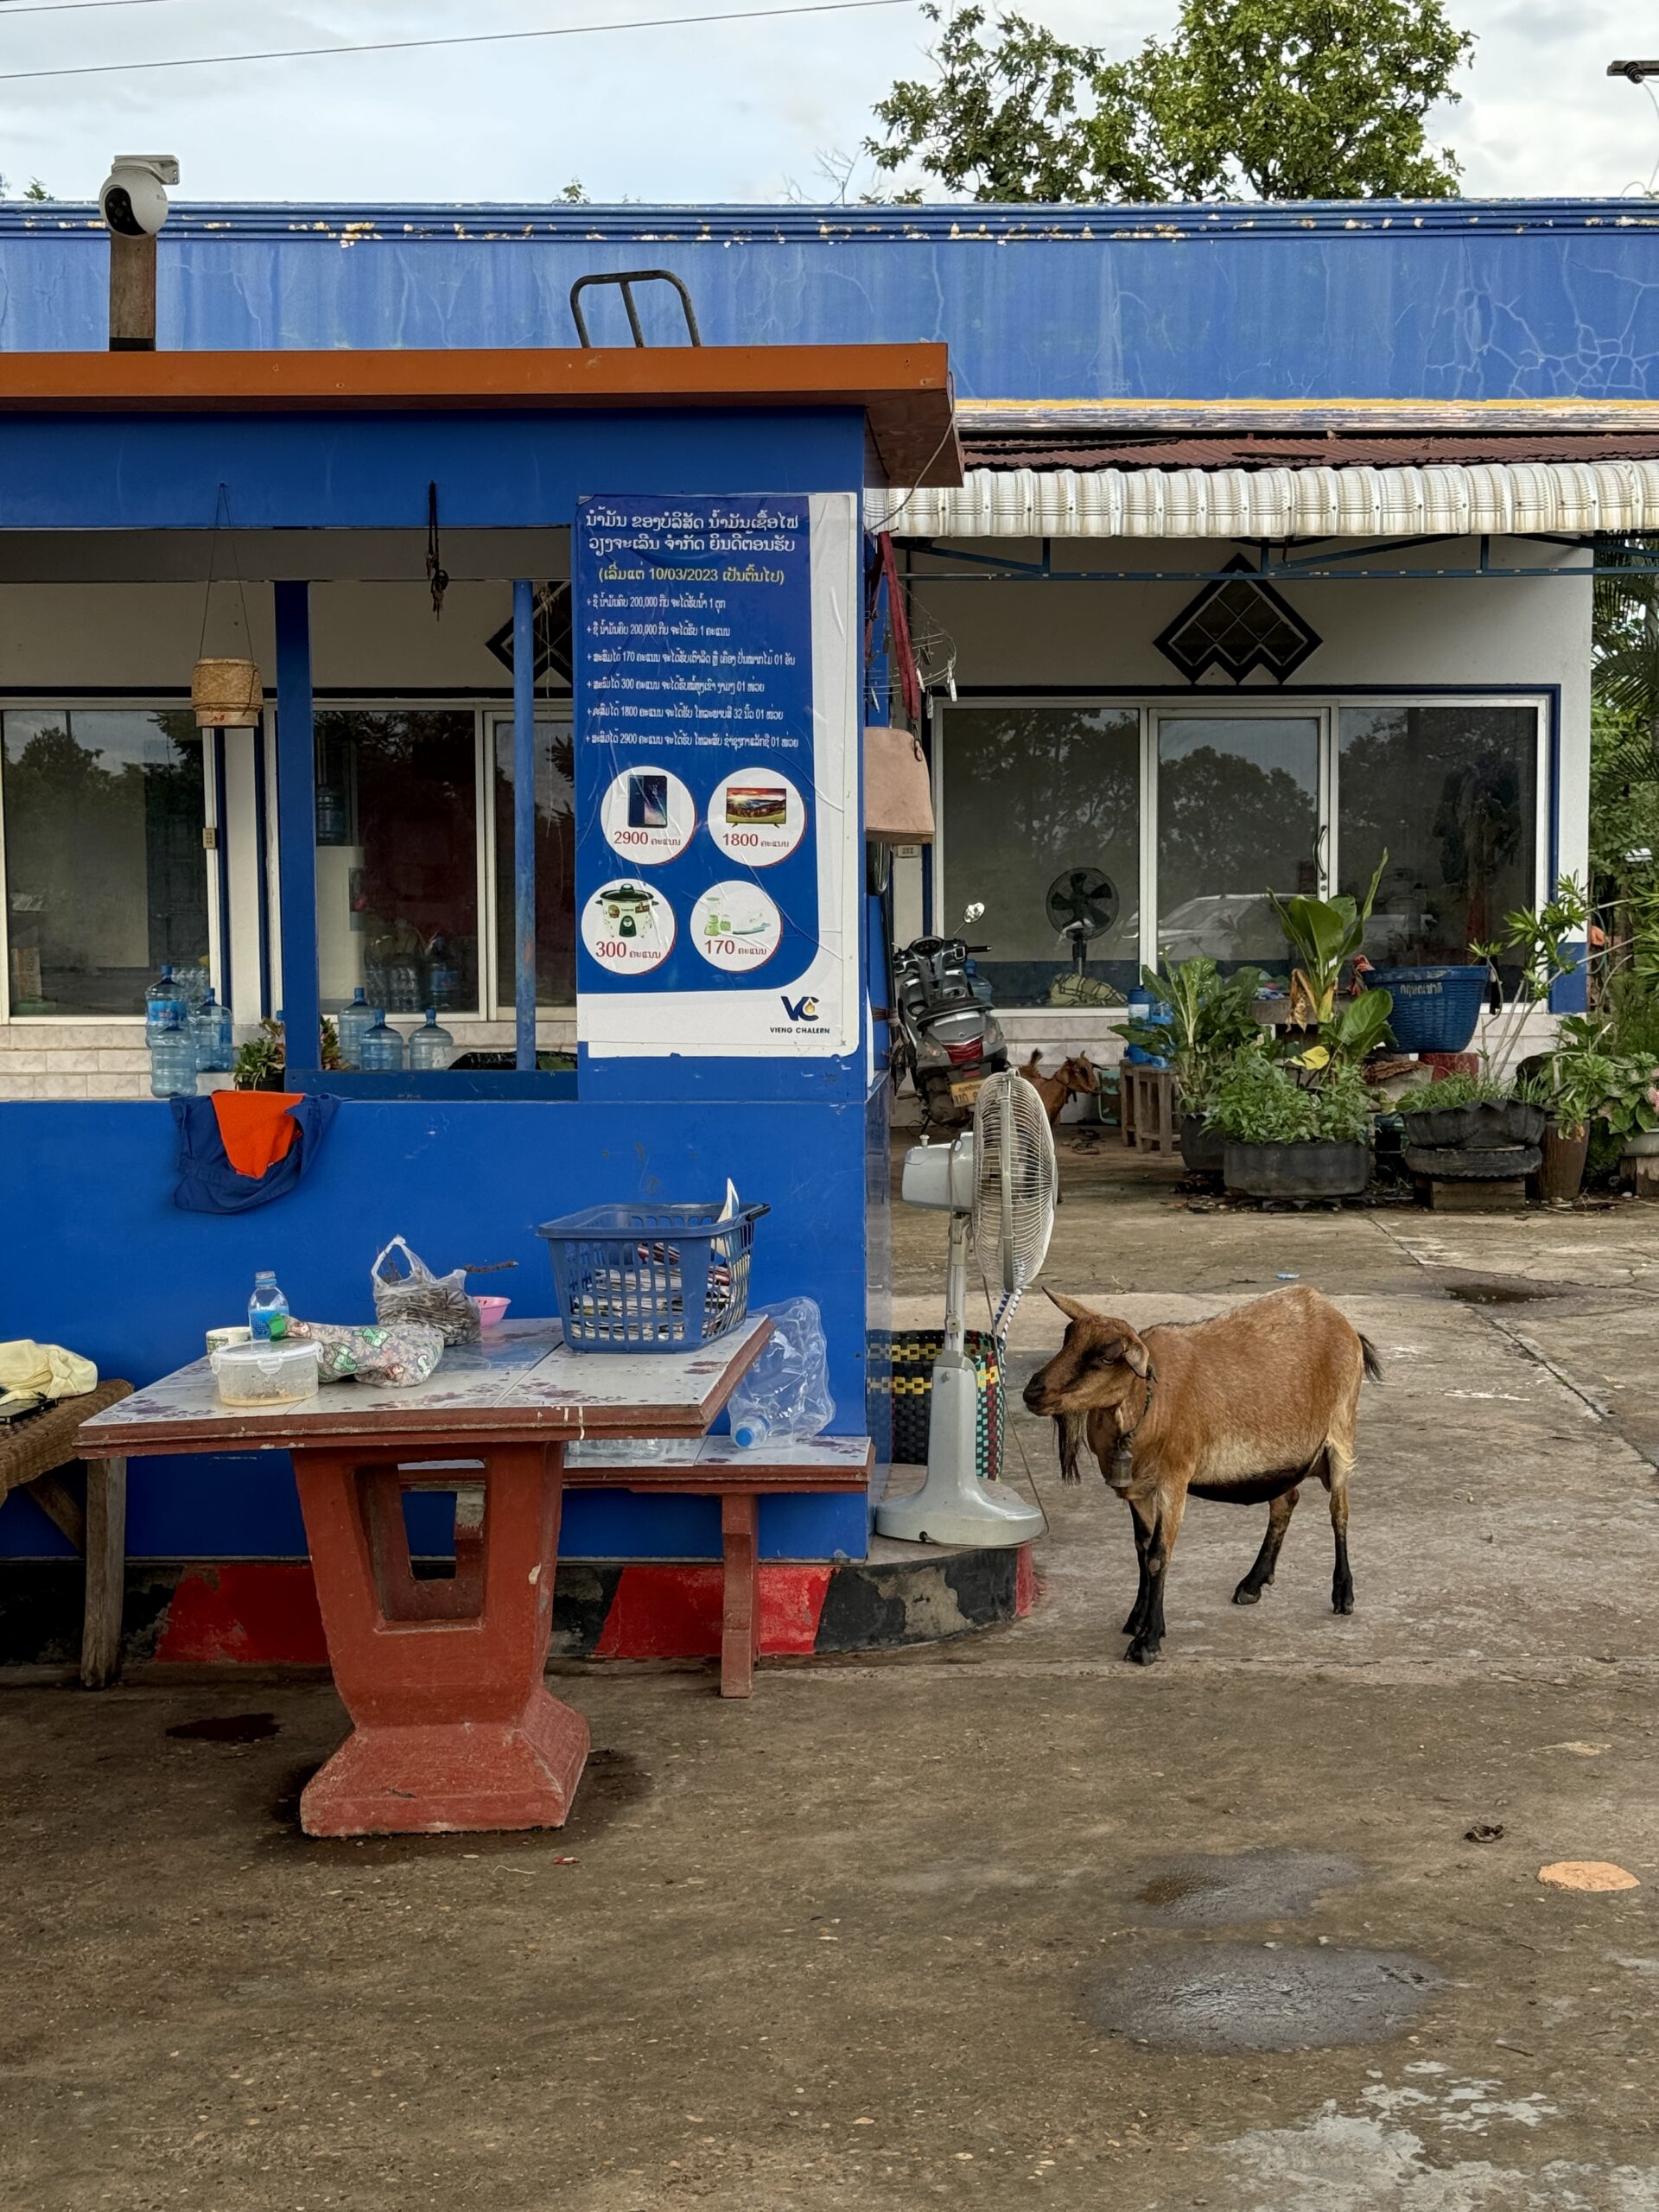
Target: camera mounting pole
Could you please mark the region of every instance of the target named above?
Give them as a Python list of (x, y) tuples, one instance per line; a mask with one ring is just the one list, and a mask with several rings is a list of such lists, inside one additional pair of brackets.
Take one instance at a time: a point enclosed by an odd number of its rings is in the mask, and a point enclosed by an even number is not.
[(156, 349), (157, 272), (156, 235), (168, 212), (164, 186), (179, 182), (179, 162), (175, 156), (117, 156), (100, 196), (100, 205), (110, 235), (109, 351), (152, 351)]

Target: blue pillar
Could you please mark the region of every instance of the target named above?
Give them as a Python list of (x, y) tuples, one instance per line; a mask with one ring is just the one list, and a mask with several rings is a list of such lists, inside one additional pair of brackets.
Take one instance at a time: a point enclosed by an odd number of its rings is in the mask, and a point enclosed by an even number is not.
[(313, 702), (308, 582), (302, 581), (274, 583), (277, 683), (276, 807), (279, 864), (278, 902), (281, 922), (281, 991), (289, 1071), (315, 1072), (321, 1065), (315, 887), (315, 809)]
[(536, 1007), (537, 988), (535, 860), (534, 588), (531, 582), (520, 580), (513, 583), (514, 806), (514, 896), (516, 1065), (521, 1071), (536, 1068)]

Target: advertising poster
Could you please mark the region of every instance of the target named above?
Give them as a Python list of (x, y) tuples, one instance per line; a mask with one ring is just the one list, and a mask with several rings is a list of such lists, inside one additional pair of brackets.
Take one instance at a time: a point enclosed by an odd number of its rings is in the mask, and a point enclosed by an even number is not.
[(578, 940), (578, 1039), (593, 1056), (843, 1057), (858, 1050), (859, 877), (856, 505), (851, 493), (731, 497), (589, 496), (578, 503), (573, 546)]

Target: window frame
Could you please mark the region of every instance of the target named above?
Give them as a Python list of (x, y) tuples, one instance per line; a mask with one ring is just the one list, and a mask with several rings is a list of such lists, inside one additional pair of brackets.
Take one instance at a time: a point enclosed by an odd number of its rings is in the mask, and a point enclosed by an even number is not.
[[(1554, 888), (1556, 861), (1556, 766), (1559, 747), (1560, 688), (1542, 683), (1504, 688), (1372, 685), (1228, 689), (1218, 686), (1063, 689), (959, 686), (955, 699), (931, 699), (929, 728), (936, 833), (925, 876), (934, 931), (948, 933), (950, 921), (944, 905), (948, 798), (949, 715), (955, 709), (1031, 707), (1134, 709), (1140, 715), (1141, 747), (1139, 964), (1157, 964), (1159, 719), (1211, 713), (1226, 719), (1317, 717), (1320, 723), (1316, 851), (1321, 896), (1339, 881), (1341, 715), (1344, 709), (1433, 707), (1531, 708), (1535, 715), (1535, 829), (1532, 895), (1535, 904)], [(1008, 1007), (1007, 1012), (1031, 1014), (1042, 1009)]]
[[(7, 861), (3, 749), (0, 746), (0, 1027), (32, 1032), (69, 1027), (143, 1028), (147, 1016), (141, 1013), (124, 1014), (79, 1012), (48, 1014), (13, 1015), (10, 991), (10, 887)], [(189, 712), (191, 704), (188, 691), (79, 691), (68, 689), (57, 692), (0, 692), (0, 718), (9, 713)], [(220, 930), (220, 855), (216, 803), (217, 746), (222, 734), (203, 729), (203, 809), (201, 847), (208, 937), (209, 975), (217, 996), (226, 997)], [(215, 832), (211, 845), (207, 833)]]
[[(499, 933), (497, 928), (494, 884), (499, 836), (495, 803), (494, 747), (498, 728), (512, 729), (514, 719), (511, 704), (486, 706), (480, 715), (480, 779), (487, 792), (488, 847), (485, 861), (489, 894), (489, 975), (493, 994), (499, 974)], [(553, 702), (537, 701), (534, 719), (537, 727), (556, 727), (574, 730), (574, 703), (567, 695)], [(574, 1020), (575, 1011), (575, 999), (563, 1004), (537, 1000), (537, 1014)], [(498, 1022), (512, 1020), (517, 1014), (514, 1003), (497, 1005), (481, 1019)], [(546, 711), (550, 702), (561, 709), (557, 713)]]

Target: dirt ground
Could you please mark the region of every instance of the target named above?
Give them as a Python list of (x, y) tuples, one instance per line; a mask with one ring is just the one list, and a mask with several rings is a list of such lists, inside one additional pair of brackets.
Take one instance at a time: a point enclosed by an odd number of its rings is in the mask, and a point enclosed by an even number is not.
[[(1039, 1609), (1007, 1630), (875, 1662), (768, 1665), (751, 1704), (721, 1703), (705, 1670), (589, 1669), (563, 1686), (591, 1719), (597, 1751), (570, 1824), (558, 1834), (312, 1844), (296, 1832), (297, 1787), (340, 1737), (340, 1708), (315, 1680), (155, 1678), (95, 1697), (38, 1681), (0, 1689), (0, 2203), (10, 2210), (645, 2212), (699, 2201), (734, 2212), (1039, 2203), (1092, 2212), (1659, 2212), (1659, 2096), (1651, 2020), (1659, 1990), (1659, 1379), (1650, 1350), (1659, 1284), (1659, 1209), (1452, 1218), (1406, 1211), (1265, 1215), (1185, 1210), (1169, 1170), (1101, 1147), (1066, 1155), (1067, 1192), (1046, 1280), (1139, 1321), (1205, 1313), (1294, 1277), (1326, 1290), (1379, 1345), (1387, 1376), (1366, 1393), (1351, 1527), (1357, 1611), (1332, 1617), (1323, 1494), (1305, 1495), (1274, 1586), (1254, 1610), (1230, 1604), (1264, 1513), (1194, 1503), (1170, 1572), (1169, 1642), (1154, 1669), (1121, 1662), (1135, 1569), (1125, 1513), (1096, 1481), (1061, 1491), (1046, 1425), (1019, 1422), (1048, 1515)], [(906, 1212), (895, 1223), (901, 1319), (936, 1309), (943, 1220)], [(1562, 1859), (1616, 1861), (1642, 1885), (1612, 1895), (1546, 1888), (1538, 1869)], [(1014, 1385), (1058, 1338), (1058, 1317), (1033, 1300), (1015, 1323)]]

